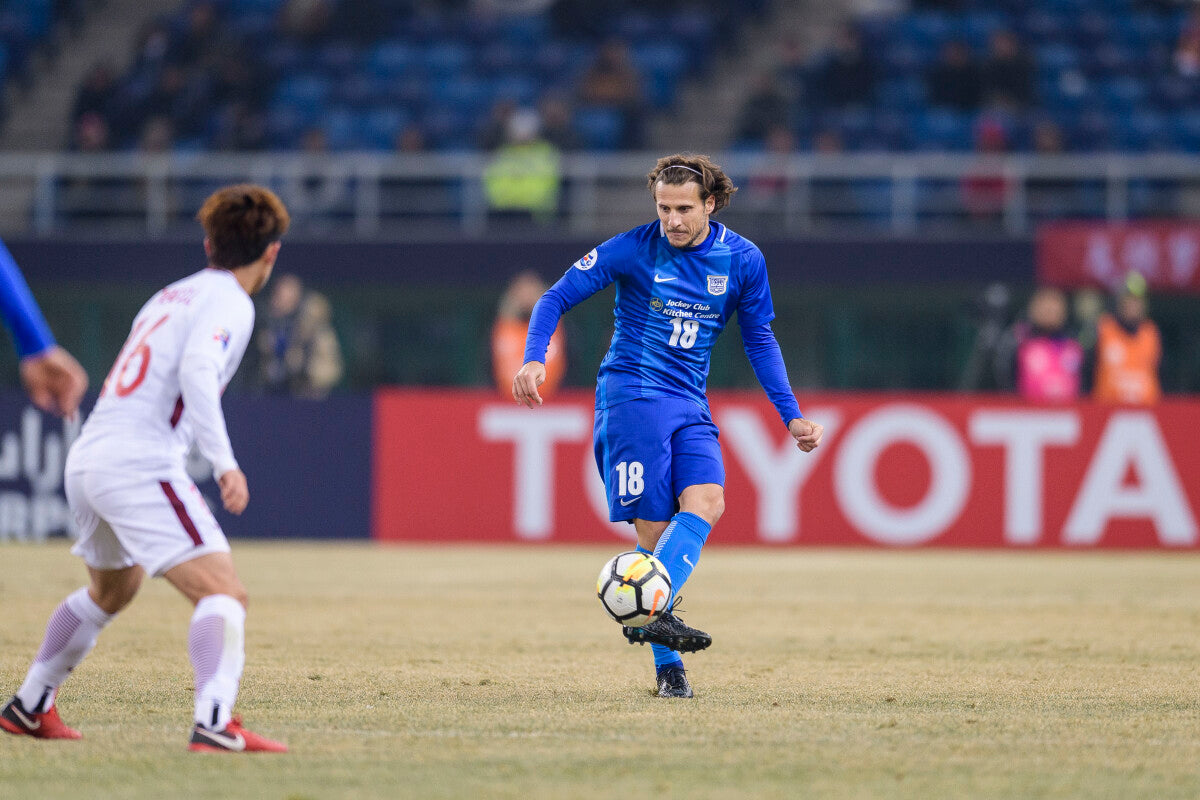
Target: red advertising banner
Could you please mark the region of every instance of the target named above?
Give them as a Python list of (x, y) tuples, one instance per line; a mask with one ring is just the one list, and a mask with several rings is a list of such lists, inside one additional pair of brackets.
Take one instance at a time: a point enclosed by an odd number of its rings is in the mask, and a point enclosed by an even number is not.
[[(920, 395), (802, 396), (804, 413), (827, 428), (822, 446), (808, 455), (797, 450), (769, 404), (757, 393), (717, 393), (712, 401), (727, 471), (726, 512), (709, 541), (717, 544), (1117, 548), (1197, 548), (1200, 501), (1200, 449), (1194, 442), (1200, 419), (1200, 401), (1168, 401), (1151, 410), (1090, 405), (1035, 407), (1012, 400)], [(603, 489), (592, 456), (592, 405), (589, 393), (564, 393), (533, 411), (483, 393), (388, 390), (376, 398), (373, 536), (383, 540), (632, 543), (632, 525), (608, 523)]]
[(1069, 288), (1092, 286), (1107, 288), (1116, 287), (1130, 271), (1140, 272), (1154, 290), (1200, 292), (1200, 225), (1170, 222), (1117, 225), (1098, 223), (1069, 222), (1048, 224), (1038, 230), (1036, 245), (1036, 269), (1039, 282)]

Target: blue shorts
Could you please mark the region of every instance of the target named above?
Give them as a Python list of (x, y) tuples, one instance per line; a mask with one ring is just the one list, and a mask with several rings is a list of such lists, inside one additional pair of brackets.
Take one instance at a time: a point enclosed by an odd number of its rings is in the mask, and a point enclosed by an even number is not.
[(605, 409), (596, 409), (594, 429), (594, 448), (597, 465), (605, 484), (611, 521), (631, 521), (636, 518), (652, 521), (668, 521), (678, 510), (677, 496), (689, 486), (708, 483), (724, 486), (725, 474), (718, 438), (719, 433), (708, 410), (690, 401), (676, 398), (632, 399)]

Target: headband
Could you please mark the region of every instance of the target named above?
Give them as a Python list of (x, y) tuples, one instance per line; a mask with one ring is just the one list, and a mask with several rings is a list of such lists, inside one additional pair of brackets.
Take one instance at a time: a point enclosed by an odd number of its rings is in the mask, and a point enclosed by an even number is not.
[(660, 174), (667, 169), (673, 168), (677, 168), (684, 169), (695, 174), (699, 176), (703, 179), (703, 174), (699, 171), (691, 167), (685, 165), (679, 164), (675, 164), (673, 165), (669, 165), (660, 170)]

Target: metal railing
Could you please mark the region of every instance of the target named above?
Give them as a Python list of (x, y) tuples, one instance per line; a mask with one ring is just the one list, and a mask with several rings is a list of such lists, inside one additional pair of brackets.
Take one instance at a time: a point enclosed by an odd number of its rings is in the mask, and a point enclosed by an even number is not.
[[(653, 153), (564, 157), (560, 211), (548, 224), (490, 215), (482, 180), (487, 154), (390, 155), (366, 153), (317, 156), (297, 154), (205, 154), (164, 156), (52, 154), (0, 154), (0, 225), (6, 232), (21, 231), (43, 236), (73, 233), (166, 236), (193, 230), (192, 216), (205, 196), (220, 184), (249, 180), (275, 187), (288, 205), (301, 232), (327, 237), (484, 236), (514, 230), (548, 236), (608, 233), (650, 219), (653, 213), (644, 178), (655, 160)], [(1189, 155), (994, 156), (870, 154), (776, 156), (732, 154), (717, 158), (741, 189), (722, 219), (748, 234), (796, 235), (867, 230), (893, 234), (984, 232), (1023, 236), (1045, 219), (1109, 219), (1200, 217), (1200, 157)]]

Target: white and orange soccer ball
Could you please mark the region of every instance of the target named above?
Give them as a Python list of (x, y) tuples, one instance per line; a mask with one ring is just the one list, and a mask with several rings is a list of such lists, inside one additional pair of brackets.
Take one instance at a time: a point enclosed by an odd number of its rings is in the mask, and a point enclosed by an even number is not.
[(653, 556), (635, 551), (619, 553), (606, 563), (599, 575), (597, 583), (597, 593), (604, 610), (617, 622), (630, 627), (641, 627), (654, 621), (666, 610), (672, 594), (672, 588), (668, 572), (662, 562)]

